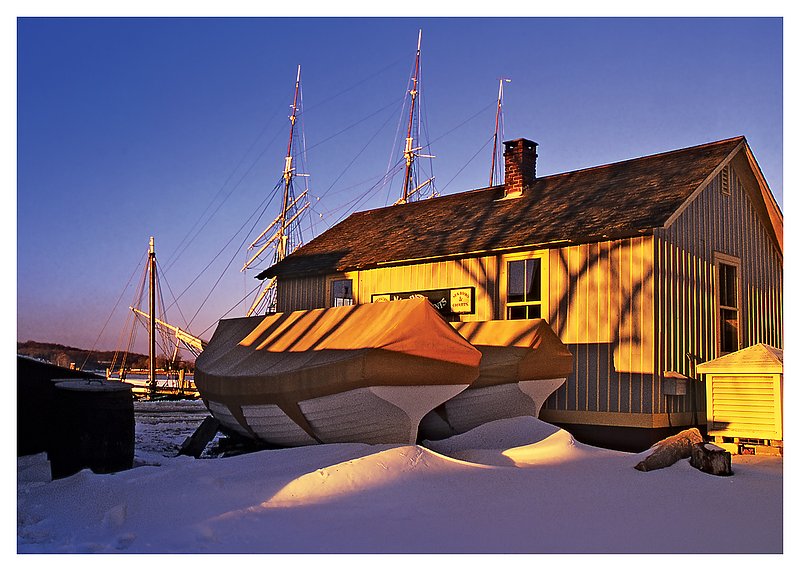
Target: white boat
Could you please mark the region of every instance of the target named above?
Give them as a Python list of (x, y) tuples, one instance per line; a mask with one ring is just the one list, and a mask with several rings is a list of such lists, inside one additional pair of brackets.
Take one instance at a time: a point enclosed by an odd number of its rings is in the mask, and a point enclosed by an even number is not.
[(528, 320), (503, 320), (455, 323), (451, 324), (465, 339), (481, 351), (480, 376), (469, 388), (450, 399), (425, 416), (420, 423), (420, 434), (423, 438), (434, 440), (462, 433), (490, 421), (521, 416), (538, 416), (542, 406), (549, 396), (563, 384), (572, 370), (572, 355), (544, 319)]

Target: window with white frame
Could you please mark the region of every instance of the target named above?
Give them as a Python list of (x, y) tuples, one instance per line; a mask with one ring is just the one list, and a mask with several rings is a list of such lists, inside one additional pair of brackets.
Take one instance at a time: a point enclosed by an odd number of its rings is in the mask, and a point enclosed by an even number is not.
[(335, 279), (330, 282), (331, 302), (332, 307), (346, 306), (353, 305), (353, 298), (352, 279)]
[(532, 258), (508, 261), (506, 269), (507, 282), (506, 287), (506, 319), (533, 319), (542, 317), (542, 258)]

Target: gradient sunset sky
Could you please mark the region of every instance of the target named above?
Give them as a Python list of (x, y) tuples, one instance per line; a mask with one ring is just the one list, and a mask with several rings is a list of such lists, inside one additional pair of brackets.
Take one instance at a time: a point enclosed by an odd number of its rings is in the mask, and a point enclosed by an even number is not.
[[(487, 186), (498, 77), (512, 78), (505, 88), (505, 139), (526, 137), (539, 143), (537, 175), (544, 176), (743, 135), (747, 138), (779, 204), (783, 205), (783, 24), (781, 18), (391, 18), (59, 19), (24, 18), (18, 19), (17, 134), (17, 338), (101, 349), (116, 349), (150, 236), (154, 235), (167, 303), (180, 296), (168, 314), (172, 322), (208, 339), (221, 315), (242, 316), (247, 308), (235, 305), (255, 284), (255, 272), (239, 273), (246, 258), (239, 230), (276, 184), (283, 169), (289, 110), (297, 64), (302, 64), (303, 120), (314, 225), (306, 230), (306, 241), (348, 212), (392, 204), (400, 187), (373, 187), (386, 170), (402, 117), (402, 100), (413, 61), (418, 29), (422, 29), (422, 102), (439, 193), (446, 194)], [(277, 214), (277, 201), (254, 230), (257, 234)], [(145, 333), (140, 331), (138, 349), (144, 352)]]

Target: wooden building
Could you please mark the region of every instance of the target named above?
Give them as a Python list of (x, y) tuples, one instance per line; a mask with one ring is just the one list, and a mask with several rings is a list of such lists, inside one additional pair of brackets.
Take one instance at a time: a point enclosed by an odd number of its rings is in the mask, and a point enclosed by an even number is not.
[(641, 448), (677, 426), (704, 425), (704, 388), (689, 380), (688, 388), (676, 390), (676, 378), (694, 377), (696, 364), (759, 342), (782, 348), (782, 214), (743, 136), (698, 146), (540, 178), (536, 176), (537, 143), (524, 139), (505, 142), (505, 184), (432, 199), (355, 213), (258, 276), (262, 278), (277, 276), (277, 310), (284, 311), (374, 302), (423, 294), (452, 321), (481, 321), (495, 319), (545, 318), (574, 355), (574, 373), (543, 407), (540, 418), (567, 427), (585, 441)]

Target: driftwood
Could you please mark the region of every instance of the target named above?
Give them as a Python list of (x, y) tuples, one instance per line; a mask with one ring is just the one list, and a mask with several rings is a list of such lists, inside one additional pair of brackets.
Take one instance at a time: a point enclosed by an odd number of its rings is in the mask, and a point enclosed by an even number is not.
[(691, 454), (690, 465), (704, 472), (714, 475), (725, 476), (729, 476), (733, 474), (731, 467), (731, 453), (711, 443), (700, 443), (694, 445), (691, 450)]
[(207, 416), (191, 436), (186, 438), (181, 447), (178, 454), (183, 455), (191, 456), (199, 458), (206, 446), (216, 435), (220, 425), (219, 421), (211, 416)]
[(642, 461), (635, 466), (635, 469), (645, 472), (670, 466), (681, 459), (691, 457), (693, 445), (703, 442), (703, 438), (698, 429), (692, 428), (660, 441), (651, 447), (652, 452)]

